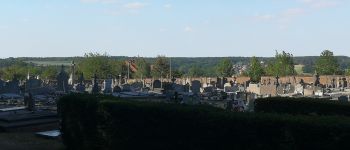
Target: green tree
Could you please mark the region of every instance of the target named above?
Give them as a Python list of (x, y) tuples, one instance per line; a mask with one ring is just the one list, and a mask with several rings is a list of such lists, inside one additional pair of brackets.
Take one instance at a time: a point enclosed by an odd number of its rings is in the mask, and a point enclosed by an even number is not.
[(41, 73), (42, 78), (46, 79), (50, 79), (51, 80), (56, 78), (58, 72), (58, 68), (55, 66), (48, 66), (44, 68), (42, 74)]
[(275, 59), (268, 63), (268, 67), (267, 67), (266, 71), (268, 75), (277, 76), (283, 76), (294, 75), (295, 73), (294, 66), (293, 55), (284, 51), (281, 52), (283, 53), (279, 53), (276, 51)]
[(137, 71), (135, 74), (136, 79), (137, 78), (141, 78), (141, 77), (145, 78), (150, 77), (150, 64), (143, 58), (138, 58), (136, 61), (136, 65), (138, 70)]
[(184, 73), (178, 69), (174, 69), (176, 70), (173, 70), (172, 75), (174, 78), (182, 78), (184, 74)]
[(223, 59), (217, 64), (216, 69), (218, 75), (224, 77), (229, 77), (233, 75), (234, 73), (233, 69), (233, 65), (230, 59), (226, 58)]
[(113, 76), (117, 76), (120, 74), (124, 75), (125, 69), (124, 71), (124, 67), (125, 63), (122, 61), (113, 60), (108, 54), (90, 53), (86, 53), (84, 59), (79, 62), (78, 65), (78, 72), (82, 72), (86, 78), (91, 78), (96, 72), (96, 75), (100, 78), (107, 78)]
[(158, 55), (153, 65), (152, 72), (152, 76), (155, 77), (165, 77), (169, 74), (170, 66), (168, 59), (164, 56)]
[(251, 81), (256, 82), (260, 82), (261, 76), (265, 75), (264, 74), (264, 69), (262, 65), (260, 63), (258, 59), (255, 56), (251, 58), (250, 67), (248, 72), (249, 78), (250, 76)]
[(350, 76), (350, 69), (346, 69), (345, 71), (345, 75), (348, 76)]
[(199, 66), (195, 65), (194, 65), (189, 69), (188, 74), (190, 77), (198, 77), (203, 76), (203, 71)]
[(333, 52), (332, 52), (328, 50), (324, 50), (321, 54), (319, 58), (316, 62), (315, 66), (316, 72), (322, 75), (326, 75), (339, 74), (340, 70), (339, 65), (336, 58), (334, 57)]

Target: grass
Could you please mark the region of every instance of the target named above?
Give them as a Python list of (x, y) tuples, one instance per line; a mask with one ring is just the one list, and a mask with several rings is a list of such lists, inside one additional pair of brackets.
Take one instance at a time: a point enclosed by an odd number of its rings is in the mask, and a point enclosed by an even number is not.
[(21, 133), (18, 132), (14, 133), (0, 133), (0, 149), (3, 150), (64, 150), (64, 147), (61, 141), (57, 139), (46, 139), (35, 136), (35, 134), (31, 132), (32, 133)]

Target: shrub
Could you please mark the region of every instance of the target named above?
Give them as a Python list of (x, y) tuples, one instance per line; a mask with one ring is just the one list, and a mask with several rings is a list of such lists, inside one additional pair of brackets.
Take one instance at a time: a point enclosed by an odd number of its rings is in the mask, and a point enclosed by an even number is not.
[(277, 97), (273, 97), (271, 98), (267, 98), (259, 99), (255, 100), (255, 111), (257, 112), (280, 113), (286, 113), (295, 115), (297, 114), (308, 115), (312, 114), (313, 115), (333, 115), (346, 116), (350, 116), (350, 103), (344, 103), (336, 101), (332, 101), (328, 100), (311, 98), (297, 98)]
[[(188, 149), (200, 150), (207, 149), (332, 149), (349, 148), (347, 142), (350, 138), (350, 119), (346, 117), (334, 116), (308, 116), (281, 114), (251, 113), (234, 113), (207, 106), (189, 106), (172, 104), (128, 101), (106, 97), (79, 95), (64, 96), (60, 101), (60, 112), (62, 119), (62, 124), (63, 140), (67, 147), (71, 149), (121, 149), (125, 150), (130, 149), (165, 149), (169, 150)], [(78, 109), (72, 109), (78, 107)]]

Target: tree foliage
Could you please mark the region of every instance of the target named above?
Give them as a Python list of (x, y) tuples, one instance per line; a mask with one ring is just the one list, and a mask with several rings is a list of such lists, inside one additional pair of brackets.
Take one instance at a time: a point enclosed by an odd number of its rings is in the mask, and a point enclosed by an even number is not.
[(51, 80), (56, 78), (58, 72), (58, 68), (55, 66), (49, 66), (45, 67), (45, 68), (42, 73), (41, 76), (43, 79), (51, 79)]
[(261, 76), (264, 75), (264, 69), (262, 65), (261, 65), (259, 61), (256, 57), (252, 57), (251, 59), (250, 66), (248, 73), (249, 77), (250, 77), (251, 81), (256, 82), (260, 82)]
[(83, 73), (85, 77), (90, 78), (96, 73), (96, 75), (100, 78), (107, 78), (115, 76), (116, 76), (120, 75), (118, 74), (125, 75), (125, 63), (122, 61), (113, 60), (112, 58), (105, 53), (106, 54), (92, 53), (88, 53), (86, 54), (85, 55), (85, 59), (84, 59), (78, 63), (78, 70)]
[(339, 74), (339, 65), (336, 58), (334, 57), (333, 52), (332, 52), (328, 50), (324, 50), (321, 54), (319, 58), (316, 62), (315, 66), (317, 73), (321, 74), (322, 75), (326, 75)]
[(223, 59), (217, 64), (216, 69), (218, 75), (224, 77), (229, 77), (233, 75), (234, 73), (233, 69), (233, 65), (230, 59), (226, 58)]
[(164, 56), (158, 55), (153, 65), (152, 72), (152, 76), (155, 77), (167, 77), (165, 76), (169, 75), (170, 69), (170, 65), (168, 59)]
[(283, 53), (278, 53), (276, 50), (276, 54), (274, 59), (268, 63), (268, 66), (266, 70), (267, 74), (273, 76), (284, 76), (293, 75), (295, 74), (294, 65), (293, 55), (284, 51), (281, 52)]
[(203, 76), (203, 71), (199, 66), (195, 65), (193, 65), (189, 70), (188, 75), (191, 77), (198, 77)]
[(136, 65), (138, 70), (135, 74), (136, 79), (137, 78), (141, 78), (141, 77), (143, 78), (150, 77), (151, 73), (150, 75), (150, 64), (143, 58), (138, 58), (136, 61)]

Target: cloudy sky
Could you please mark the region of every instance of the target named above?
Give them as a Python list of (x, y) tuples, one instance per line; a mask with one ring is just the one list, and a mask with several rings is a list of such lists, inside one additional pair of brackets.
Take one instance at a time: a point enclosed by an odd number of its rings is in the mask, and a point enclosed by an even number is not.
[(318, 55), (325, 49), (330, 49), (337, 55), (343, 55), (350, 56), (350, 1), (346, 0), (138, 0), (134, 1), (126, 0), (0, 0), (0, 58), (9, 57), (34, 56), (81, 56), (86, 52), (106, 52), (111, 55), (136, 56), (155, 56), (159, 55), (192, 57), (201, 56), (273, 56), (276, 50), (284, 50), (297, 56)]

